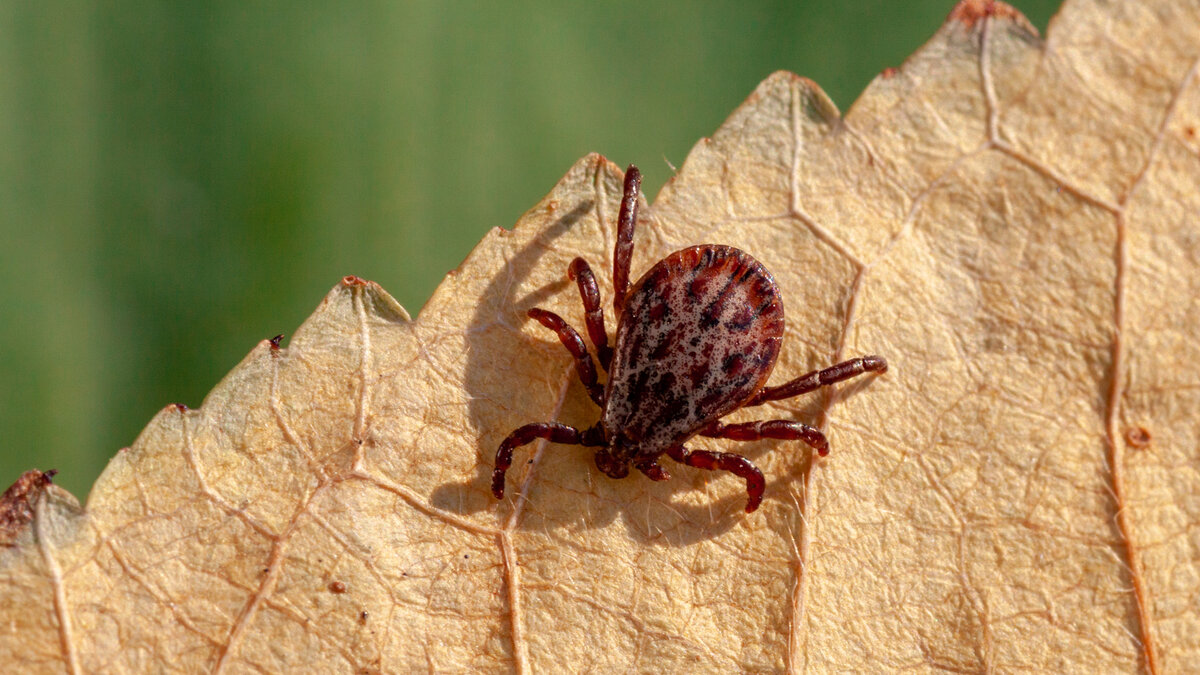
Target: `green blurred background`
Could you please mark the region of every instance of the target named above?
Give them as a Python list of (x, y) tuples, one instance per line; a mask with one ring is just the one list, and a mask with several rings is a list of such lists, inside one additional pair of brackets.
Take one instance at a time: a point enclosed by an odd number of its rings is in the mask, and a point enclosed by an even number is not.
[[(170, 3), (145, 1), (48, 3), (2, 0), (0, 17), (0, 490), (27, 468), (59, 468), (58, 482), (82, 498), (114, 452), (130, 444), (153, 415), (169, 402), (199, 406), (207, 391), (261, 339), (294, 331), (332, 286), (348, 273), (378, 281), (415, 315), (444, 274), (458, 264), (490, 227), (509, 227), (548, 190), (577, 158), (591, 151), (644, 168), (647, 194), (653, 195), (698, 139), (711, 133), (770, 71), (787, 69), (817, 81), (843, 111), (882, 68), (898, 65), (940, 27), (951, 1), (773, 2), (408, 2)], [(1028, 0), (1018, 5), (1042, 31), (1058, 2)]]

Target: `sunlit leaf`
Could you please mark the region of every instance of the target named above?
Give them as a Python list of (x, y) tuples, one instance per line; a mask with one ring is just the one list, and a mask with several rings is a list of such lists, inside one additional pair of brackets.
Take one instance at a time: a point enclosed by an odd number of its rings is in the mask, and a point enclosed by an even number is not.
[(546, 672), (923, 670), (1065, 672), (1183, 672), (1200, 660), (1200, 345), (1200, 229), (1200, 9), (1193, 3), (1067, 4), (1043, 41), (1011, 7), (982, 1), (961, 3), (935, 37), (901, 67), (881, 75), (843, 118), (815, 84), (783, 72), (769, 77), (711, 138), (703, 140), (646, 211), (636, 241), (634, 275), (674, 249), (710, 241), (748, 250), (772, 271), (784, 296), (788, 333), (774, 383), (848, 356), (877, 352), (890, 360), (889, 374), (733, 416), (802, 419), (826, 428), (834, 451), (818, 461), (802, 443), (696, 440), (694, 447), (743, 451), (769, 479), (764, 506), (747, 516), (743, 484), (729, 476), (675, 466), (671, 482), (606, 479), (579, 447), (534, 444), (518, 451), (505, 502), (490, 497), (488, 481), (496, 445), (516, 425), (552, 419), (586, 427), (598, 417), (553, 335), (523, 317), (530, 306), (551, 308), (582, 327), (581, 307), (565, 268), (577, 254), (593, 262), (606, 297), (621, 171), (601, 156), (584, 157), (512, 230), (493, 229), (413, 321), (378, 285), (350, 277), (336, 287), (285, 347), (264, 340), (194, 411), (170, 405), (107, 467), (82, 510), (67, 493), (42, 481), (21, 493), (29, 508), (0, 554), (4, 623), (0, 659), (25, 670), (90, 672), (520, 670)]

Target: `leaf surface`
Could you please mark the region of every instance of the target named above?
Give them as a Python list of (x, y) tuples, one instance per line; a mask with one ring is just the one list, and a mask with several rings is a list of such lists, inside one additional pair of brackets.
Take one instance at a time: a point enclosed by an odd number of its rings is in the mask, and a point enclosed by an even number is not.
[(731, 476), (674, 466), (671, 482), (605, 478), (582, 448), (537, 443), (518, 450), (506, 500), (497, 504), (487, 489), (499, 440), (521, 423), (554, 420), (585, 427), (598, 417), (554, 335), (523, 317), (529, 307), (550, 308), (583, 327), (581, 305), (564, 271), (577, 254), (592, 262), (610, 307), (609, 272), (622, 173), (601, 156), (584, 157), (512, 230), (494, 229), (441, 285), (415, 322), (378, 285), (350, 277), (335, 287), (284, 349), (264, 340), (193, 410), (170, 405), (107, 467), (82, 510), (70, 495), (33, 475), (2, 513), (15, 528), (0, 551), (0, 659), (30, 672), (523, 670), (530, 671), (888, 671), (1181, 672), (1200, 660), (1200, 346), (1200, 227), (1200, 6), (1176, 2), (1066, 4), (1043, 41), (1019, 14), (1001, 3), (963, 2), (932, 40), (901, 67), (882, 74), (843, 118), (815, 84), (784, 72), (770, 76), (710, 139), (702, 140), (644, 214), (636, 239), (634, 276), (671, 251), (705, 241), (748, 250), (773, 272), (783, 294), (788, 332), (773, 384), (858, 353), (880, 353), (892, 363), (887, 375), (730, 416), (798, 419), (823, 426), (834, 451), (817, 462), (800, 442), (696, 440), (692, 447), (742, 451), (768, 476), (762, 509), (745, 515), (743, 483)]

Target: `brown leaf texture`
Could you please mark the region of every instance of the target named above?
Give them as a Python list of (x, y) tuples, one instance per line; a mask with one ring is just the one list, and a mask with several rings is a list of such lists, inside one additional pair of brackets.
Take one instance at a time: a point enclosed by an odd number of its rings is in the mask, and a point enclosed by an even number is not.
[(964, 2), (926, 47), (874, 81), (844, 118), (815, 84), (783, 72), (769, 77), (711, 138), (703, 140), (643, 215), (633, 267), (635, 277), (671, 250), (706, 241), (743, 247), (775, 273), (787, 313), (787, 336), (772, 384), (854, 354), (877, 353), (890, 359), (888, 374), (731, 416), (736, 422), (767, 416), (819, 423), (831, 437), (832, 454), (819, 460), (799, 442), (696, 440), (692, 447), (742, 451), (768, 476), (764, 506), (747, 516), (743, 483), (732, 476), (674, 466), (671, 482), (604, 478), (581, 447), (534, 444), (518, 450), (505, 501), (491, 499), (487, 483), (496, 446), (512, 428), (534, 420), (590, 425), (598, 416), (553, 334), (523, 317), (533, 305), (552, 309), (582, 328), (582, 309), (564, 272), (576, 254), (592, 261), (610, 308), (610, 262), (622, 173), (598, 155), (582, 159), (512, 230), (494, 229), (443, 283), (415, 322), (377, 285), (350, 277), (334, 289), (284, 349), (263, 341), (193, 410), (170, 405), (106, 469), (83, 508), (53, 484), (38, 491), (30, 522), (0, 554), (4, 616), (0, 660), (30, 672), (725, 671), (1183, 672), (1200, 659), (1200, 345), (1200, 228), (1200, 7), (1195, 2), (1079, 3), (1067, 3), (1042, 41), (1019, 13), (999, 3)]

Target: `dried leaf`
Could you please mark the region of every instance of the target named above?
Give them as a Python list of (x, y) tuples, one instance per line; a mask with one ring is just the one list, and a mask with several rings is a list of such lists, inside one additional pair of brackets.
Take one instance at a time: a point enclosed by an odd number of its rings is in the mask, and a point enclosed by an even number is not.
[[(773, 382), (856, 353), (882, 353), (893, 369), (881, 378), (765, 408), (770, 416), (820, 422), (832, 437), (833, 453), (816, 463), (802, 444), (770, 441), (738, 445), (769, 477), (765, 503), (746, 516), (742, 484), (733, 477), (680, 468), (668, 483), (603, 478), (580, 447), (534, 445), (520, 450), (503, 504), (488, 495), (488, 475), (497, 443), (519, 423), (554, 419), (585, 426), (597, 417), (554, 336), (522, 318), (527, 307), (546, 306), (581, 326), (581, 307), (564, 271), (576, 254), (603, 268), (610, 255), (621, 172), (601, 157), (586, 157), (511, 231), (495, 229), (442, 285), (415, 322), (376, 285), (350, 277), (334, 289), (285, 349), (264, 340), (194, 411), (171, 405), (105, 470), (83, 509), (54, 485), (39, 490), (33, 520), (0, 555), (5, 619), (0, 658), (31, 672), (455, 670), (622, 671), (925, 670), (1071, 672), (1181, 672), (1200, 659), (1200, 446), (1199, 313), (1200, 10), (1195, 3), (1067, 4), (1042, 42), (1019, 13), (997, 2), (960, 3), (943, 29), (902, 67), (879, 77), (843, 119), (816, 85), (783, 72), (767, 79), (712, 138), (701, 142), (647, 212), (637, 239), (635, 275), (674, 248), (705, 241), (739, 245), (771, 268), (784, 295), (789, 332)], [(729, 441), (696, 441), (696, 447), (727, 448)]]

